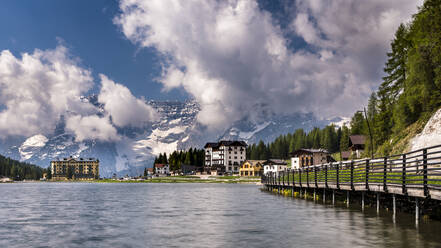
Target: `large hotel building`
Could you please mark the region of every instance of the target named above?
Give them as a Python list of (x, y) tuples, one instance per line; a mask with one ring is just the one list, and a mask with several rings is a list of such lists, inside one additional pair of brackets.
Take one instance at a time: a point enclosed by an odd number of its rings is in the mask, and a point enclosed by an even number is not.
[(80, 180), (91, 180), (99, 178), (99, 160), (91, 158), (83, 159), (85, 158), (78, 158), (78, 159), (70, 157), (71, 158), (65, 158), (61, 160), (51, 161), (51, 166), (52, 180), (65, 180), (69, 179)]
[(205, 150), (205, 169), (208, 173), (209, 170), (212, 174), (222, 174), (224, 173), (239, 174), (239, 169), (241, 165), (246, 159), (246, 150), (247, 144), (243, 141), (220, 141), (216, 143), (207, 143), (204, 148)]

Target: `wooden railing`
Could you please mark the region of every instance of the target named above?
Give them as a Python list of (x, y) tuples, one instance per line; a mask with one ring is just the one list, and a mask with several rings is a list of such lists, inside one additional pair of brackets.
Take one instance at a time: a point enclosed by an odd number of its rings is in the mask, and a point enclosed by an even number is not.
[(262, 176), (262, 183), (269, 186), (286, 187), (317, 188), (323, 188), (364, 191), (377, 191), (396, 194), (410, 195), (420, 197), (428, 197), (441, 200), (441, 145), (438, 145), (402, 154), (384, 157), (328, 163), (295, 169), (290, 169), (276, 173), (269, 173)]

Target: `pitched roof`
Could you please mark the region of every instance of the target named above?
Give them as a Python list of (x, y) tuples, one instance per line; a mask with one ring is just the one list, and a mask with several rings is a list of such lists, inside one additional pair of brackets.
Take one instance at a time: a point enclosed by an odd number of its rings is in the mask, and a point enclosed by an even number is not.
[(207, 144), (203, 147), (205, 148), (212, 147), (212, 148), (216, 148), (220, 145), (218, 143), (208, 142), (210, 143), (205, 143)]
[(353, 135), (349, 136), (351, 144), (354, 145), (363, 145), (365, 144), (366, 136), (362, 135)]
[(168, 165), (164, 164), (155, 164), (154, 167), (158, 168), (162, 168)]
[(222, 141), (220, 141), (216, 143), (210, 142), (205, 144), (204, 148), (209, 148), (209, 147), (213, 148), (217, 148), (221, 146), (238, 146), (247, 147), (247, 146), (246, 142), (242, 141), (236, 141), (238, 140), (232, 141), (220, 140)]
[(342, 151), (341, 154), (342, 158), (349, 158), (351, 154), (351, 152), (349, 151)]
[(302, 148), (300, 149), (299, 149), (291, 153), (292, 156), (293, 154), (293, 156), (300, 153), (322, 153), (331, 154), (325, 149), (310, 149)]
[(287, 165), (286, 161), (282, 159), (269, 159), (265, 161), (264, 164), (274, 164), (283, 165)]
[(263, 163), (267, 161), (265, 160), (247, 160), (243, 163), (249, 162), (247, 163), (251, 163), (249, 164), (254, 167), (255, 166), (257, 166), (259, 164), (263, 164)]
[(219, 145), (222, 146), (242, 146), (246, 147), (247, 146), (246, 142), (242, 141), (236, 141), (238, 140), (233, 141), (229, 141), (221, 140), (220, 142), (219, 140)]

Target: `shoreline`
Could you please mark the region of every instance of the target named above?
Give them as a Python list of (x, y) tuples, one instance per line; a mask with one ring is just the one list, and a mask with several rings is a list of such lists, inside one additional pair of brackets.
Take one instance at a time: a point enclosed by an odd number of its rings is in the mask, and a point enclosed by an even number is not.
[(198, 177), (157, 177), (146, 179), (132, 179), (126, 180), (122, 179), (109, 179), (87, 180), (64, 180), (50, 181), (52, 180), (44, 181), (33, 180), (23, 181), (19, 181), (7, 182), (10, 183), (156, 183), (205, 183), (210, 184), (214, 183), (235, 184), (261, 185), (260, 178), (238, 178), (206, 177), (202, 178)]

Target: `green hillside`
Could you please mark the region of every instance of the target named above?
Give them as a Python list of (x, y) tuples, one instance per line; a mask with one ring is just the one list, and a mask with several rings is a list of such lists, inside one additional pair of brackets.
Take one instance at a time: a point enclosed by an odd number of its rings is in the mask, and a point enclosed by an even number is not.
[(7, 177), (12, 178), (15, 180), (31, 179), (36, 180), (40, 179), (46, 170), (38, 166), (26, 163), (20, 162), (16, 160), (11, 159), (11, 158), (0, 155), (0, 177)]

